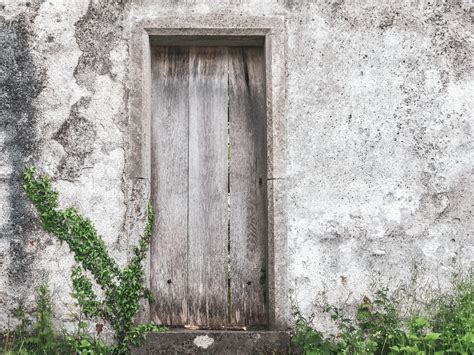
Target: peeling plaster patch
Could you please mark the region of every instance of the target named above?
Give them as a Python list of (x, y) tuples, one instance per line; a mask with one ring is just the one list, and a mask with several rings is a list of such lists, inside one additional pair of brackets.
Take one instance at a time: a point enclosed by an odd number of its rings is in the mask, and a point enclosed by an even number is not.
[(126, 1), (117, 2), (115, 1), (90, 1), (87, 12), (76, 24), (75, 38), (82, 52), (77, 66), (74, 72), (74, 76), (79, 84), (93, 90), (94, 79), (96, 75), (104, 75), (111, 73), (112, 63), (110, 58), (110, 54), (112, 50), (117, 44), (121, 37), (123, 28), (122, 23)]
[(213, 338), (208, 336), (209, 335), (204, 335), (202, 336), (198, 336), (194, 339), (193, 343), (198, 347), (203, 349), (207, 349), (208, 348), (214, 343), (214, 339)]
[(76, 179), (80, 174), (86, 158), (93, 151), (93, 147), (96, 137), (96, 132), (93, 123), (86, 119), (81, 111), (82, 107), (87, 107), (92, 99), (82, 97), (71, 109), (70, 116), (62, 125), (53, 138), (62, 145), (67, 155), (61, 162), (58, 170), (62, 179)]
[[(102, 2), (89, 1), (86, 13), (74, 24), (74, 39), (81, 52), (73, 74), (79, 87), (87, 88), (91, 94), (102, 88), (97, 75), (104, 75), (109, 74), (119, 79), (124, 79), (118, 76), (121, 72), (112, 74), (112, 62), (110, 58), (112, 49), (119, 44), (123, 28), (120, 23), (122, 18), (124, 5), (113, 2)], [(108, 121), (99, 113), (109, 106), (113, 110), (122, 106), (120, 104), (112, 105), (110, 99), (116, 97), (120, 99), (121, 95), (116, 95), (112, 92), (108, 92), (104, 95), (100, 95), (101, 98), (108, 98), (100, 110), (89, 109), (92, 100), (90, 95), (84, 95), (71, 107), (68, 120), (62, 123), (53, 137), (57, 141), (62, 145), (66, 153), (62, 158), (58, 168), (59, 178), (73, 180), (79, 177), (84, 167), (91, 168), (85, 165), (86, 159), (96, 147), (94, 144), (97, 137), (94, 121), (99, 123)], [(120, 135), (109, 135), (112, 137), (120, 139)], [(48, 38), (54, 41), (54, 37), (50, 34)], [(122, 82), (117, 84), (122, 89)], [(113, 147), (108, 150), (117, 148)]]
[(60, 161), (58, 167), (58, 176), (63, 179), (73, 180), (79, 177), (83, 169), (86, 158), (90, 155), (94, 148), (96, 133), (94, 123), (84, 117), (83, 113), (87, 108), (90, 101), (90, 97), (82, 97), (79, 101), (72, 106), (69, 118), (64, 122), (52, 138), (58, 142), (63, 148), (66, 154)]
[[(74, 24), (87, 10), (87, 1), (68, 2), (56, 1), (46, 1), (40, 8), (34, 23), (34, 30), (37, 38), (36, 49), (43, 59), (43, 64), (47, 71), (48, 77), (43, 90), (36, 100), (36, 104), (41, 113), (38, 125), (45, 140), (49, 140), (69, 115), (71, 106), (83, 96), (89, 95), (88, 91), (82, 88), (75, 83), (73, 72), (81, 53), (74, 36)], [(55, 170), (47, 172), (54, 174)]]

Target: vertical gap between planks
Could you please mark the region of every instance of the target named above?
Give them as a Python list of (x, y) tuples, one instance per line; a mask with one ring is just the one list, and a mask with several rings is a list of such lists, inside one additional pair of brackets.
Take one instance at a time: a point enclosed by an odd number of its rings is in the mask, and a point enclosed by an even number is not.
[[(186, 231), (186, 257), (187, 255), (186, 264), (186, 290), (185, 294), (186, 300), (186, 304), (188, 304), (189, 296), (189, 234), (189, 217), (190, 183), (190, 128), (189, 130), (190, 124), (190, 116), (189, 111), (190, 107), (188, 103), (187, 110), (188, 134), (187, 138), (188, 142), (187, 147), (187, 183), (188, 183), (187, 190), (187, 208)], [(191, 55), (191, 51), (188, 51), (188, 75), (191, 76), (191, 66), (192, 60)], [(188, 88), (187, 86), (188, 94), (188, 99), (190, 94), (190, 80), (188, 80)], [(189, 307), (186, 316), (186, 323), (189, 324)]]
[(231, 319), (232, 305), (231, 288), (232, 268), (231, 259), (231, 213), (230, 172), (231, 157), (230, 126), (230, 87), (229, 85), (230, 81), (229, 64), (230, 66), (229, 53), (228, 51), (226, 52), (227, 58), (227, 80), (228, 84), (227, 93), (228, 91), (227, 100), (227, 266), (227, 301), (228, 305), (227, 320), (230, 325)]

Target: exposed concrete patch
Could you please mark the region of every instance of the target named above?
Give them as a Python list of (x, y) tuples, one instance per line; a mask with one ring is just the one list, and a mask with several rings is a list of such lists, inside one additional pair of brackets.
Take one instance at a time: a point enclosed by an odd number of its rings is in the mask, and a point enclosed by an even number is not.
[(111, 74), (112, 62), (110, 58), (110, 54), (112, 50), (118, 43), (121, 37), (123, 28), (122, 24), (124, 13), (124, 9), (128, 1), (109, 1), (105, 2), (97, 1), (89, 1), (89, 6), (86, 13), (75, 25), (76, 29), (75, 36), (78, 45), (82, 52), (77, 66), (74, 72), (74, 75), (79, 84), (93, 90), (94, 76), (99, 75)]
[(75, 179), (80, 175), (86, 156), (92, 153), (94, 144), (96, 137), (96, 132), (93, 123), (86, 119), (80, 112), (80, 108), (86, 106), (90, 103), (91, 98), (82, 98), (72, 106), (70, 116), (61, 126), (53, 138), (61, 144), (68, 155), (62, 159), (59, 168), (59, 176), (63, 179)]
[[(90, 125), (78, 128), (81, 134), (94, 131), (95, 144), (93, 149), (101, 149), (91, 154), (93, 141), (89, 141), (89, 149), (84, 144), (82, 152), (72, 157), (72, 165), (76, 171), (85, 167), (89, 169), (97, 160), (97, 155), (108, 155), (120, 148), (124, 159), (122, 131), (126, 129), (127, 115), (126, 108), (128, 104), (126, 84), (127, 72), (126, 47), (123, 36), (124, 28), (123, 21), (127, 16), (127, 1), (113, 1), (109, 2), (95, 1), (89, 1), (87, 11), (75, 24), (75, 39), (82, 53), (74, 70), (74, 77), (77, 83), (94, 94), (92, 100), (81, 99), (78, 105), (91, 122), (97, 122), (94, 128)], [(123, 169), (121, 175), (116, 177), (113, 188), (119, 189), (120, 211), (114, 211), (120, 221), (113, 226), (120, 226), (120, 230), (113, 228), (105, 232), (106, 240), (111, 241), (111, 235), (115, 230), (114, 240), (116, 249), (126, 249), (123, 253), (127, 253), (127, 238), (119, 238), (124, 231), (126, 206), (124, 200), (125, 189), (122, 185)], [(89, 163), (84, 166), (85, 160), (90, 154)], [(70, 116), (74, 116), (73, 109)], [(108, 186), (108, 191), (113, 187)]]
[(68, 154), (62, 146), (53, 138), (68, 117), (81, 113), (79, 105), (81, 97), (90, 97), (90, 92), (76, 84), (73, 75), (73, 71), (81, 54), (74, 37), (74, 23), (86, 12), (88, 2), (84, 1), (75, 2), (73, 6), (67, 3), (46, 1), (40, 8), (34, 23), (34, 29), (37, 40), (35, 48), (37, 53), (36, 57), (42, 59), (42, 64), (48, 73), (48, 78), (43, 90), (36, 100), (35, 105), (39, 111), (38, 128), (45, 143), (42, 147), (39, 165), (46, 172), (53, 176), (57, 176), (58, 162), (66, 159)]

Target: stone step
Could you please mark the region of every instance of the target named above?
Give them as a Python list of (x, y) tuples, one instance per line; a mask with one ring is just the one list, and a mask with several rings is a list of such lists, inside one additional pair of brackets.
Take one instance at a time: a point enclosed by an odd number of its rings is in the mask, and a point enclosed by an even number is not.
[(153, 333), (149, 334), (141, 347), (133, 350), (132, 354), (213, 354), (226, 355), (261, 354), (268, 354), (277, 355), (290, 353), (290, 333), (283, 331), (250, 331), (208, 330), (172, 330), (162, 333)]

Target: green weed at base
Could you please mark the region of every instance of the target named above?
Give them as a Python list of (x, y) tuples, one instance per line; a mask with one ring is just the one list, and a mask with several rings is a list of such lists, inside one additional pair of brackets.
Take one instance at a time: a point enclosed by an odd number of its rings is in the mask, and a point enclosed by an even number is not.
[(7, 355), (45, 355), (60, 354), (103, 355), (112, 354), (113, 349), (105, 344), (103, 341), (86, 333), (84, 327), (80, 325), (76, 333), (68, 333), (64, 331), (57, 333), (54, 328), (52, 323), (54, 316), (50, 292), (46, 284), (42, 284), (36, 290), (36, 304), (33, 321), (21, 307), (14, 311), (14, 316), (18, 319), (19, 323), (14, 331), (7, 331), (0, 335), (0, 345), (1, 353)]
[(458, 282), (455, 294), (439, 296), (431, 305), (431, 309), (427, 311), (428, 316), (416, 315), (404, 323), (399, 315), (397, 302), (387, 296), (387, 289), (377, 292), (374, 301), (365, 297), (359, 306), (355, 320), (346, 316), (344, 310), (331, 306), (326, 308), (339, 330), (338, 334), (325, 337), (322, 332), (312, 328), (309, 321), (298, 311), (294, 312), (296, 327), (293, 343), (302, 348), (306, 355), (347, 354), (361, 355), (380, 354), (430, 354), (434, 355), (453, 354), (474, 354), (474, 283), (471, 275), (468, 279)]

